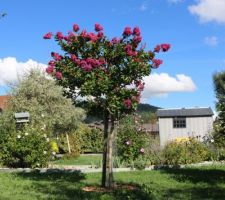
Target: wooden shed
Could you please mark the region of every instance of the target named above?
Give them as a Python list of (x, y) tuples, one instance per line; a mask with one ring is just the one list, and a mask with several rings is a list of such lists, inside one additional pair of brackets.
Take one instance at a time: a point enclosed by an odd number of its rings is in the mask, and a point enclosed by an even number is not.
[(178, 138), (182, 138), (195, 137), (202, 141), (204, 137), (211, 133), (211, 132), (213, 128), (213, 112), (211, 108), (183, 108), (179, 109), (159, 109), (157, 112), (159, 123), (160, 146), (163, 147), (169, 142), (177, 139)]

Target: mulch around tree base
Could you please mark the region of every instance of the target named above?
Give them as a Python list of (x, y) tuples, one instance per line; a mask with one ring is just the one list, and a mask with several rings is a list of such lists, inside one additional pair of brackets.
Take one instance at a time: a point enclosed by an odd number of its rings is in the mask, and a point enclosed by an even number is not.
[(86, 192), (104, 192), (102, 193), (108, 192), (112, 192), (116, 190), (120, 190), (123, 189), (131, 191), (133, 190), (137, 190), (138, 188), (138, 186), (129, 184), (124, 185), (126, 184), (121, 185), (123, 184), (118, 184), (116, 185), (112, 188), (108, 189), (110, 188), (100, 187), (102, 186), (87, 186), (81, 189)]

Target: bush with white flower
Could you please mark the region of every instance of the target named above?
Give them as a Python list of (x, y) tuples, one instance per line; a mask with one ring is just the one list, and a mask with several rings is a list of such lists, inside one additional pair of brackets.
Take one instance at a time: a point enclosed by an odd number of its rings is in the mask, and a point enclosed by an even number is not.
[(23, 130), (17, 131), (15, 130), (8, 134), (7, 138), (5, 138), (4, 142), (0, 144), (0, 152), (1, 150), (0, 159), (1, 163), (5, 166), (10, 167), (23, 167), (21, 168), (29, 167), (33, 168), (38, 167), (42, 167), (47, 166), (48, 162), (51, 158), (51, 153), (52, 153), (50, 141), (45, 136), (43, 132), (40, 128), (35, 127), (37, 128), (27, 126)]
[(133, 116), (128, 116), (122, 120), (121, 119), (120, 125), (118, 129), (117, 136), (117, 149), (116, 153), (119, 158), (123, 161), (126, 162), (128, 166), (132, 166), (136, 160), (137, 160), (141, 159), (145, 157), (145, 147), (147, 143), (147, 135), (143, 132), (141, 131), (140, 120), (135, 115)]

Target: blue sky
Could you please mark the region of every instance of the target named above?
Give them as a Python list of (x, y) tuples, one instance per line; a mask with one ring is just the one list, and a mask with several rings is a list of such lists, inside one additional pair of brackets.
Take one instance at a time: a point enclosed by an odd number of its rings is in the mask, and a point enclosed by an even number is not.
[(45, 67), (49, 60), (51, 51), (58, 51), (59, 47), (52, 41), (47, 41), (42, 38), (45, 33), (61, 31), (65, 33), (71, 30), (74, 23), (79, 24), (81, 28), (85, 28), (89, 31), (93, 31), (94, 23), (100, 23), (104, 28), (104, 33), (110, 37), (120, 36), (125, 26), (139, 26), (142, 33), (143, 41), (147, 44), (146, 49), (152, 49), (156, 44), (165, 43), (169, 43), (173, 46), (168, 53), (158, 55), (164, 62), (159, 69), (153, 71), (150, 77), (145, 78), (146, 86), (142, 100), (156, 106), (167, 108), (192, 107), (209, 107), (215, 108), (215, 101), (212, 78), (213, 73), (223, 71), (225, 67), (225, 0), (115, 0), (111, 1), (99, 0), (92, 1), (68, 0), (60, 1), (50, 0), (46, 1), (42, 0), (35, 1), (27, 0), (0, 0), (0, 12), (7, 12), (7, 16), (0, 20), (0, 94), (5, 94), (6, 86), (8, 82), (15, 81), (18, 74), (22, 74), (25, 70), (36, 65)]

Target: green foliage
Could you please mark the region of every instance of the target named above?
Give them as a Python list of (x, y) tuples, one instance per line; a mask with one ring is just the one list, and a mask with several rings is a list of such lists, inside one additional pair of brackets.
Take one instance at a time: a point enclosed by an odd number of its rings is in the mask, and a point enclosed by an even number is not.
[(0, 144), (0, 159), (2, 164), (9, 167), (42, 167), (47, 166), (49, 159), (50, 161), (51, 150), (51, 146), (49, 142), (49, 138), (47, 138), (45, 134), (38, 128), (28, 127), (28, 126), (23, 129), (23, 130), (10, 132), (2, 136), (2, 141)]
[(117, 155), (124, 161), (129, 164), (132, 164), (134, 160), (135, 160), (140, 156), (145, 153), (145, 147), (147, 143), (147, 138), (146, 134), (140, 131), (139, 128), (138, 122), (135, 118), (134, 116), (128, 116), (121, 121), (119, 126), (116, 140), (117, 150)]
[(214, 138), (216, 146), (220, 149), (224, 149), (225, 152), (225, 71), (222, 72), (214, 74), (213, 78), (214, 84), (214, 88), (217, 100), (216, 105), (217, 110), (218, 114), (218, 117), (214, 125)]
[(189, 141), (183, 142), (175, 142), (175, 141), (168, 144), (167, 144), (163, 150), (164, 160), (165, 158), (164, 163), (167, 164), (175, 165), (180, 164), (184, 164), (197, 163), (203, 161), (208, 160), (209, 156), (209, 151), (207, 147), (207, 146), (193, 138), (192, 137)]
[(82, 138), (83, 142), (82, 149), (83, 152), (87, 152), (98, 153), (103, 151), (103, 132), (99, 129), (95, 128), (91, 128), (91, 129), (83, 134)]
[(102, 152), (103, 148), (103, 135), (102, 131), (96, 128), (91, 128), (84, 124), (81, 124), (75, 132), (75, 135), (78, 137), (80, 137), (80, 144), (81, 152), (86, 152), (97, 153)]
[[(75, 108), (71, 100), (64, 97), (62, 87), (56, 85), (55, 81), (51, 79), (46, 77), (46, 74), (37, 69), (33, 69), (23, 77), (17, 85), (12, 86), (11, 97), (8, 106), (8, 111), (13, 112), (11, 113), (28, 111), (31, 117), (30, 124), (34, 126), (38, 126), (45, 130), (53, 136), (55, 133), (60, 134), (67, 132), (76, 128), (85, 115), (83, 110), (79, 108)], [(13, 121), (10, 123), (14, 123), (14, 119)]]

